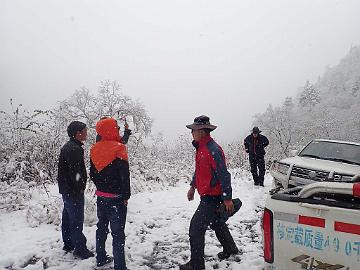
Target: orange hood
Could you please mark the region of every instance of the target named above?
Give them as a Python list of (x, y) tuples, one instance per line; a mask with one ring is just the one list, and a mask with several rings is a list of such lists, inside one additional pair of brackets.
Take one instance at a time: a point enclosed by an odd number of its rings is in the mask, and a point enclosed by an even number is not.
[(128, 155), (126, 146), (120, 142), (119, 129), (116, 120), (111, 118), (107, 118), (99, 121), (96, 125), (96, 129), (97, 133), (101, 136), (101, 140), (92, 146), (90, 152), (90, 157), (94, 165), (98, 171), (102, 170), (111, 163), (117, 158), (128, 161)]
[(96, 127), (96, 132), (101, 136), (101, 140), (114, 141), (120, 141), (119, 128), (117, 123), (115, 119), (111, 118), (107, 118), (97, 122)]

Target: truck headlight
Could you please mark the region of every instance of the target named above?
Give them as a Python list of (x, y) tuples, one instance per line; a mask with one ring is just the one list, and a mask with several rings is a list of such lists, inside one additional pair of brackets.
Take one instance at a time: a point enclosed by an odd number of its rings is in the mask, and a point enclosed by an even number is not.
[(353, 177), (354, 176), (344, 175), (342, 177), (342, 181), (351, 181)]
[(351, 179), (355, 176), (351, 175), (347, 175), (337, 174), (335, 172), (334, 176), (334, 180), (336, 181), (340, 181), (349, 182), (353, 180)]
[(290, 165), (288, 164), (277, 162), (274, 165), (274, 169), (280, 173), (283, 174), (287, 175)]

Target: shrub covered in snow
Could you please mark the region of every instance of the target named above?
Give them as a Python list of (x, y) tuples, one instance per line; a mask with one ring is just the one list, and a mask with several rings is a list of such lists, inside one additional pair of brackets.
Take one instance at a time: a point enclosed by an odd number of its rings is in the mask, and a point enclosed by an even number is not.
[[(61, 147), (68, 139), (66, 128), (70, 121), (75, 120), (75, 115), (80, 115), (82, 120), (87, 123), (89, 134), (88, 139), (84, 146), (86, 163), (87, 168), (89, 168), (89, 151), (91, 144), (95, 142), (94, 122), (104, 115), (116, 117), (121, 123), (120, 115), (127, 115), (133, 132), (128, 144), (131, 175), (132, 194), (147, 190), (157, 190), (176, 185), (179, 180), (191, 178), (193, 171), (193, 149), (190, 138), (180, 136), (178, 140), (170, 147), (160, 136), (151, 136), (145, 141), (146, 136), (151, 132), (151, 120), (141, 104), (119, 93), (118, 83), (105, 81), (101, 83), (98, 96), (93, 96), (85, 89), (78, 91), (70, 98), (60, 103), (60, 107), (46, 111), (36, 110), (30, 113), (21, 105), (15, 106), (11, 112), (1, 112), (0, 119), (0, 136), (4, 143), (0, 145), (0, 209), (7, 211), (26, 209), (28, 221), (33, 227), (41, 223), (51, 223), (58, 224), (62, 205), (58, 198), (49, 197), (45, 200), (36, 201), (35, 189), (45, 193), (48, 185), (56, 183), (58, 155)], [(86, 212), (95, 213), (94, 185), (90, 182), (86, 194)], [(89, 218), (88, 223), (93, 223), (96, 218), (86, 214)], [(100, 109), (99, 104), (95, 100), (108, 105)]]
[(26, 216), (28, 223), (32, 227), (36, 227), (42, 224), (51, 224), (60, 225), (61, 223), (62, 204), (62, 200), (58, 197), (45, 197), (45, 200), (43, 196), (38, 200), (35, 198), (32, 199), (27, 206), (26, 211)]

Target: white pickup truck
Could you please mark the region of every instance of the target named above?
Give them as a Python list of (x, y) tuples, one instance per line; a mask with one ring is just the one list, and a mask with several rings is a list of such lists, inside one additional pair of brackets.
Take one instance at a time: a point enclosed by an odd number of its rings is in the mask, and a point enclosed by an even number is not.
[(273, 177), (275, 187), (281, 188), (285, 188), (309, 184), (319, 182), (353, 182), (357, 175), (360, 175), (360, 143), (342, 141), (315, 139), (309, 143), (300, 151), (298, 155), (273, 162), (270, 168), (270, 173)]
[(267, 198), (264, 211), (262, 227), (263, 231), (263, 242), (265, 266), (265, 270), (295, 270), (299, 269), (316, 270), (360, 270), (360, 183), (317, 182), (307, 185), (278, 191)]

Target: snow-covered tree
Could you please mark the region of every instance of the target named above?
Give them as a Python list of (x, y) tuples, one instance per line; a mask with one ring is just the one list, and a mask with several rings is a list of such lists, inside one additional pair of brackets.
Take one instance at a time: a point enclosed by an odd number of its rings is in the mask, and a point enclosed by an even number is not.
[(289, 111), (290, 113), (291, 109), (292, 111), (295, 105), (293, 102), (293, 101), (292, 97), (286, 97), (284, 102), (283, 105), (284, 108), (288, 113)]
[(90, 90), (85, 87), (76, 90), (72, 96), (60, 102), (58, 107), (55, 110), (57, 118), (56, 121), (65, 128), (69, 122), (76, 119), (86, 122), (89, 128), (89, 141), (92, 142), (95, 140), (95, 124), (100, 118), (106, 116), (113, 117), (124, 124), (125, 119), (130, 123), (133, 133), (131, 139), (136, 147), (141, 143), (143, 139), (149, 135), (151, 131), (152, 121), (142, 104), (138, 101), (134, 101), (132, 98), (121, 93), (121, 89), (120, 84), (116, 81), (105, 80), (100, 82), (100, 85), (96, 94), (95, 95), (91, 94)]
[[(359, 86), (360, 78), (360, 47), (352, 47), (348, 55), (337, 65), (327, 69), (323, 75), (319, 76), (318, 80), (314, 86), (308, 81), (303, 88), (298, 98), (294, 99), (294, 102), (300, 105), (294, 108), (292, 98), (287, 97), (282, 105), (277, 107), (269, 106), (265, 112), (255, 116), (255, 120), (254, 125), (260, 125), (269, 139), (271, 144), (267, 148), (268, 154), (268, 158), (281, 158), (287, 155), (287, 149), (299, 149), (309, 141), (315, 138), (322, 138), (355, 141), (359, 141), (360, 135), (360, 108), (359, 110), (360, 98)], [(303, 108), (309, 108), (304, 111)]]
[(360, 78), (359, 80), (354, 82), (351, 91), (352, 89), (351, 94), (355, 97), (356, 97), (360, 95)]
[(299, 100), (299, 103), (301, 107), (308, 107), (310, 112), (311, 112), (315, 105), (321, 102), (319, 101), (321, 100), (319, 91), (315, 89), (315, 88), (308, 80), (303, 88), (303, 92), (302, 90)]
[[(81, 120), (87, 123), (89, 130), (89, 136), (85, 146), (85, 159), (89, 159), (88, 151), (91, 144), (95, 143), (95, 123), (103, 116), (115, 117), (122, 125), (126, 119), (133, 132), (128, 144), (130, 167), (132, 178), (132, 194), (146, 190), (163, 189), (175, 184), (182, 179), (190, 180), (193, 172), (193, 149), (189, 135), (185, 138), (181, 136), (172, 144), (168, 143), (160, 133), (150, 137), (152, 121), (142, 104), (121, 93), (118, 82), (102, 81), (99, 87), (99, 91), (94, 95), (84, 87), (76, 90), (72, 96), (60, 102), (56, 108), (49, 110), (36, 110), (29, 112), (21, 105), (13, 106), (10, 112), (0, 111), (0, 137), (3, 142), (0, 146), (0, 195), (0, 209), (13, 210), (26, 208), (31, 196), (29, 190), (33, 189), (47, 191), (47, 184), (56, 184), (58, 155), (61, 147), (68, 138), (66, 131), (67, 125), (74, 120)], [(39, 222), (57, 222), (56, 217), (46, 215), (57, 212), (61, 208), (59, 205), (51, 206), (55, 201), (50, 197), (48, 202), (44, 202), (45, 209), (39, 212), (35, 207), (27, 213), (33, 218), (35, 211), (39, 214), (35, 220), (31, 219), (35, 225)], [(86, 194), (91, 199), (94, 193), (93, 185), (90, 180)], [(86, 211), (93, 211), (95, 201), (90, 199)]]
[(294, 123), (289, 112), (286, 107), (275, 107), (269, 105), (265, 113), (255, 115), (255, 120), (254, 124), (260, 127), (269, 138), (271, 144), (270, 146), (273, 150), (273, 154), (267, 157), (271, 159), (275, 159), (280, 156), (287, 156), (289, 152), (289, 148), (292, 142), (292, 137), (294, 134)]

